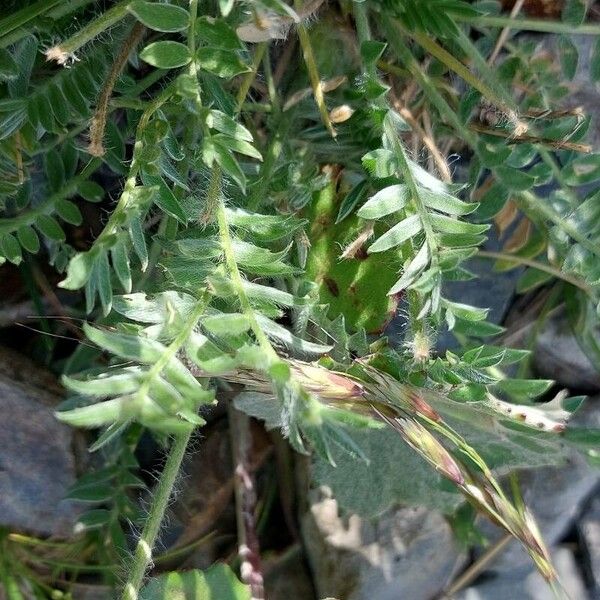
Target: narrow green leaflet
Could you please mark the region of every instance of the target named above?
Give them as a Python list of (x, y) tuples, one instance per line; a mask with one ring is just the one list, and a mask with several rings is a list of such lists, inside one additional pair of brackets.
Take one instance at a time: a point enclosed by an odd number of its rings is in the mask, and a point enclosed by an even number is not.
[(128, 10), (140, 21), (146, 26), (154, 30), (164, 32), (175, 32), (180, 31), (188, 27), (190, 16), (187, 10), (177, 6), (155, 2), (149, 2), (137, 0), (128, 5)]
[(398, 184), (383, 189), (370, 198), (357, 212), (358, 216), (365, 219), (378, 219), (405, 208), (410, 195), (408, 186), (402, 184)]
[(423, 230), (423, 225), (418, 215), (411, 215), (393, 227), (376, 240), (368, 249), (369, 253), (381, 252), (397, 246), (410, 239)]
[(151, 65), (163, 69), (171, 69), (184, 66), (190, 62), (191, 58), (188, 48), (183, 43), (172, 41), (159, 41), (150, 44), (143, 49), (140, 53), (140, 58)]

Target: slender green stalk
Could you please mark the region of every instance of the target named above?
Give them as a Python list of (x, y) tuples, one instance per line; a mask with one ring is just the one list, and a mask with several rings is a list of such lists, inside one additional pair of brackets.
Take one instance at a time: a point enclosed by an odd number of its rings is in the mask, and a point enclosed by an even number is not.
[(423, 229), (428, 246), (432, 263), (435, 264), (437, 261), (438, 248), (436, 236), (432, 226), (429, 214), (421, 197), (418, 186), (411, 172), (407, 154), (393, 127), (387, 127), (384, 123), (384, 130), (392, 145), (392, 150), (398, 161), (400, 173), (410, 192), (412, 203), (423, 225)]
[[(391, 144), (391, 149), (398, 162), (400, 174), (409, 189), (413, 207), (422, 224), (432, 268), (436, 267), (438, 263), (438, 242), (429, 215), (420, 195), (418, 186), (412, 174), (406, 152), (393, 125), (389, 124), (385, 119), (384, 124), (384, 131)], [(430, 350), (430, 341), (427, 335), (422, 313), (425, 305), (422, 294), (414, 290), (410, 290), (407, 294), (410, 326), (413, 333), (413, 354), (416, 360), (420, 360), (424, 357), (428, 357)], [(403, 252), (405, 259), (407, 254), (414, 257), (417, 251), (412, 241), (408, 240), (404, 245)]]
[(149, 394), (156, 379), (167, 366), (171, 360), (175, 357), (187, 340), (194, 329), (199, 319), (205, 311), (205, 303), (203, 299), (200, 299), (188, 318), (175, 338), (168, 346), (165, 351), (144, 376), (140, 386), (135, 396), (143, 400), (144, 397)]
[(67, 40), (47, 50), (46, 55), (47, 60), (54, 60), (61, 64), (65, 64), (69, 61), (76, 51), (89, 42), (117, 23), (127, 15), (127, 10), (130, 0), (122, 0), (97, 18), (89, 23), (73, 36)]
[(371, 33), (366, 6), (366, 2), (355, 2), (353, 5), (353, 12), (356, 25), (357, 33), (360, 43), (371, 40)]
[(275, 130), (270, 143), (264, 156), (264, 160), (261, 166), (260, 170), (258, 183), (254, 186), (246, 208), (251, 212), (256, 211), (260, 205), (265, 199), (266, 192), (269, 186), (269, 181), (276, 164), (278, 158), (283, 150), (283, 143), (292, 124), (293, 109), (289, 109), (279, 115), (279, 119), (275, 118)]
[(123, 221), (123, 217), (129, 209), (135, 198), (133, 192), (137, 184), (137, 180), (140, 170), (140, 157), (144, 145), (142, 139), (144, 131), (148, 124), (151, 117), (171, 96), (173, 91), (171, 86), (165, 89), (163, 93), (150, 103), (142, 115), (136, 129), (136, 140), (134, 146), (133, 155), (128, 175), (123, 190), (116, 207), (112, 213), (106, 225), (94, 243), (94, 246), (101, 245), (118, 230)]
[(479, 27), (483, 28), (492, 27), (497, 27), (513, 29), (525, 31), (532, 31), (563, 34), (582, 35), (600, 35), (600, 25), (587, 23), (580, 25), (574, 25), (562, 22), (548, 20), (526, 19), (522, 18), (514, 19), (504, 16), (481, 16), (471, 17), (464, 15), (453, 14), (453, 18), (457, 21), (467, 23), (474, 27)]
[[(164, 517), (177, 475), (180, 469), (187, 445), (193, 430), (191, 427), (189, 431), (176, 435), (171, 449), (154, 493), (149, 513), (142, 533), (137, 543), (128, 577), (121, 596), (122, 600), (137, 600), (140, 588), (147, 570), (152, 561), (152, 553), (161, 523)], [(137, 394), (143, 397), (149, 392), (155, 380), (171, 360), (175, 357), (187, 340), (205, 309), (205, 302), (201, 299), (187, 319), (183, 327), (158, 360), (147, 373), (142, 382)]]
[(564, 272), (559, 269), (548, 264), (542, 263), (538, 261), (524, 257), (508, 253), (479, 250), (477, 256), (483, 258), (511, 262), (545, 272), (574, 286), (589, 294), (591, 291), (590, 287), (581, 279), (577, 277)]
[(410, 35), (417, 43), (450, 69), (456, 73), (491, 102), (509, 114), (513, 114), (515, 111), (514, 101), (507, 102), (504, 92), (500, 95), (498, 91), (493, 89), (478, 77), (461, 62), (431, 38), (422, 32), (416, 31), (409, 32), (402, 27), (405, 34)]
[(511, 95), (498, 79), (494, 71), (479, 51), (479, 50), (466, 33), (459, 28), (459, 33), (454, 39), (466, 55), (473, 61), (477, 68), (481, 77), (484, 79), (487, 85), (502, 102), (513, 111), (518, 111), (518, 106)]
[[(358, 39), (360, 44), (370, 41), (372, 39), (370, 26), (369, 23), (366, 2), (353, 2), (353, 8), (354, 20), (355, 20)], [(366, 71), (370, 77), (375, 78), (377, 74), (375, 64), (370, 63), (366, 67)]]
[(267, 51), (264, 55), (263, 64), (268, 93), (271, 104), (275, 113), (279, 113), (281, 109), (279, 97), (273, 75), (270, 56)]
[(579, 204), (580, 200), (569, 184), (566, 183), (562, 170), (553, 156), (547, 149), (540, 145), (538, 145), (537, 150), (544, 163), (546, 163), (551, 169), (554, 177), (560, 184), (563, 192), (567, 195), (572, 206), (575, 207)]
[(0, 20), (0, 36), (4, 36), (18, 28), (26, 24), (30, 21), (54, 8), (56, 5), (60, 4), (61, 0), (37, 0), (39, 1), (26, 7)]
[(209, 193), (216, 193), (218, 197), (216, 213), (220, 239), (224, 254), (226, 265), (243, 312), (248, 318), (253, 333), (260, 347), (264, 351), (270, 362), (277, 362), (279, 358), (263, 330), (259, 325), (243, 284), (243, 280), (238, 267), (234, 252), (226, 210), (225, 204), (221, 190), (221, 171), (219, 166), (215, 166), (212, 173)]
[(380, 19), (380, 23), (385, 33), (387, 40), (411, 74), (419, 83), (425, 92), (428, 98), (436, 107), (441, 115), (447, 119), (462, 139), (464, 139), (471, 147), (475, 148), (477, 143), (476, 136), (461, 122), (456, 113), (449, 105), (426, 73), (421, 68), (407, 46), (402, 40), (401, 34), (390, 20)]
[(237, 106), (236, 109), (236, 113), (243, 109), (243, 104), (245, 100), (252, 83), (256, 77), (260, 64), (264, 57), (268, 46), (267, 42), (262, 42), (257, 45), (255, 50), (251, 69), (244, 77), (238, 90), (236, 97)]
[(136, 545), (132, 564), (129, 571), (128, 579), (121, 596), (121, 600), (138, 600), (139, 592), (146, 572), (152, 561), (152, 551), (173, 490), (174, 485), (179, 472), (192, 431), (190, 430), (176, 436), (167, 458), (164, 468), (157, 485), (153, 496), (148, 516), (141, 536)]

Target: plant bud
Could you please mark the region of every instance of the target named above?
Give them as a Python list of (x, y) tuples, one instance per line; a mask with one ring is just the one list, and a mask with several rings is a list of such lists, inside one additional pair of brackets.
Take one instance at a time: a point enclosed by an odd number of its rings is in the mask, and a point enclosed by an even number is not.
[(350, 106), (346, 105), (341, 105), (334, 108), (330, 111), (329, 118), (332, 123), (341, 123), (347, 121), (353, 115), (354, 111)]

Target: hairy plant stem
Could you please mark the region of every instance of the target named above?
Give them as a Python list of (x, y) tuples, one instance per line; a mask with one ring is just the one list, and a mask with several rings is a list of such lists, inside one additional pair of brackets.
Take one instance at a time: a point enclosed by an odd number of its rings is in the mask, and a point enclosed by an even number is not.
[(161, 475), (153, 495), (149, 512), (142, 534), (136, 545), (132, 564), (130, 568), (128, 578), (121, 596), (121, 600), (138, 600), (139, 592), (146, 572), (152, 561), (152, 549), (154, 545), (172, 493), (175, 481), (178, 475), (192, 431), (191, 429), (175, 436), (173, 444), (170, 450)]
[(240, 112), (242, 109), (247, 95), (253, 82), (256, 77), (259, 67), (268, 48), (268, 44), (266, 42), (262, 42), (257, 45), (255, 50), (251, 69), (243, 78), (239, 89), (236, 96), (236, 112)]
[[(144, 576), (152, 559), (152, 552), (160, 526), (164, 517), (173, 488), (193, 429), (191, 427), (186, 431), (176, 435), (154, 494), (149, 514), (141, 536), (137, 543), (129, 578), (123, 590), (122, 600), (137, 600)], [(176, 354), (185, 343), (205, 309), (205, 302), (202, 298), (197, 304), (179, 333), (150, 371), (142, 384), (139, 393), (143, 394), (149, 390), (153, 380)], [(193, 56), (195, 49), (195, 24), (197, 16), (198, 0), (190, 0), (190, 26), (188, 32), (188, 46)], [(150, 108), (154, 109), (150, 114), (146, 110), (140, 122), (147, 116), (144, 127), (150, 115), (162, 105), (158, 100), (166, 101), (170, 94), (163, 99), (162, 95)], [(197, 79), (197, 75), (195, 61), (191, 61), (189, 71)], [(137, 178), (137, 170), (128, 177), (128, 184), (133, 179), (133, 186)], [(139, 135), (134, 150), (133, 168), (136, 161), (135, 150), (141, 142)], [(200, 93), (198, 85), (196, 102), (200, 103)], [(143, 134), (143, 129), (138, 127), (139, 132)]]
[[(410, 51), (402, 41), (396, 29), (392, 23), (381, 20), (381, 24), (385, 32), (390, 45), (397, 51), (401, 59), (421, 85), (432, 103), (438, 108), (440, 114), (447, 118), (456, 131), (472, 148), (476, 147), (477, 141), (472, 132), (464, 125), (460, 121), (455, 113), (435, 87), (427, 75), (421, 71)], [(515, 196), (515, 201), (523, 211), (540, 215), (562, 228), (570, 237), (594, 254), (600, 257), (600, 250), (594, 243), (589, 240), (565, 219), (560, 216), (549, 206), (545, 204), (536, 196), (530, 192), (523, 192)]]
[(256, 211), (265, 199), (266, 192), (269, 186), (270, 178), (275, 167), (278, 158), (283, 149), (283, 142), (292, 124), (292, 118), (294, 109), (293, 108), (274, 116), (274, 128), (275, 130), (270, 143), (264, 156), (264, 160), (261, 166), (259, 174), (259, 179), (252, 191), (246, 207), (250, 212)]
[[(418, 187), (411, 172), (406, 152), (395, 128), (384, 120), (384, 132), (390, 141), (392, 150), (398, 161), (400, 174), (409, 188), (414, 209), (421, 219), (432, 266), (436, 267), (438, 259), (438, 249), (436, 237), (427, 211), (419, 194)], [(407, 294), (409, 321), (413, 336), (412, 343), (414, 360), (420, 360), (429, 356), (430, 345), (422, 313), (425, 305), (421, 294), (414, 290), (409, 290)], [(366, 8), (362, 3), (355, 3), (354, 12), (360, 44), (370, 40), (370, 30)], [(413, 241), (407, 241), (402, 248), (403, 259), (416, 254)], [(367, 71), (370, 76), (376, 77), (376, 71), (373, 64)], [(379, 102), (381, 106), (385, 106), (385, 101), (381, 98)]]
[(143, 378), (141, 385), (136, 393), (136, 397), (142, 398), (148, 394), (155, 379), (160, 375), (162, 371), (175, 356), (186, 342), (206, 308), (206, 303), (202, 297), (197, 303), (194, 309), (186, 320), (181, 329), (175, 338), (169, 345), (159, 359), (155, 362), (151, 368)]
[(97, 18), (90, 22), (72, 37), (65, 41), (47, 50), (46, 55), (47, 60), (54, 60), (61, 64), (66, 64), (74, 55), (76, 51), (127, 16), (127, 9), (131, 0), (122, 0)]
[(90, 141), (88, 145), (88, 152), (93, 156), (103, 156), (105, 152), (103, 141), (107, 118), (109, 102), (115, 85), (124, 67), (131, 52), (141, 40), (144, 34), (145, 28), (143, 24), (138, 22), (134, 26), (123, 42), (121, 49), (112, 66), (100, 92), (96, 106), (96, 109), (90, 123)]
[[(466, 33), (459, 28), (459, 32), (455, 39), (461, 49), (476, 66), (479, 72), (480, 77), (485, 80), (487, 86), (495, 95), (510, 111), (518, 112), (518, 106), (513, 97), (506, 88), (499, 80), (492, 67), (480, 52), (476, 45), (472, 41)], [(492, 98), (487, 99), (494, 101)]]
[(568, 197), (570, 203), (574, 208), (579, 205), (580, 200), (576, 193), (569, 184), (566, 183), (565, 178), (560, 167), (552, 154), (547, 149), (540, 145), (537, 150), (544, 163), (546, 163), (551, 169), (554, 177), (560, 184), (562, 189)]
[[(133, 192), (137, 184), (137, 180), (140, 170), (140, 156), (144, 146), (143, 139), (143, 134), (152, 116), (171, 96), (173, 92), (172, 87), (170, 86), (165, 89), (161, 95), (151, 102), (142, 115), (136, 129), (136, 140), (134, 146), (133, 155), (128, 175), (122, 192), (116, 207), (112, 213), (106, 225), (103, 230), (95, 241), (93, 247), (97, 247), (103, 244), (118, 230), (122, 223), (126, 218), (127, 211), (131, 209), (132, 202), (134, 198)], [(144, 271), (147, 265), (142, 265)]]
[(246, 293), (234, 253), (232, 240), (224, 201), (221, 190), (221, 170), (219, 166), (215, 166), (212, 171), (210, 188), (218, 197), (216, 204), (216, 214), (220, 240), (228, 270), (242, 310), (249, 320), (252, 331), (259, 345), (266, 355), (270, 364), (280, 360), (267, 337), (258, 323), (253, 309)]
[[(421, 198), (417, 184), (411, 171), (406, 152), (393, 126), (384, 121), (384, 132), (390, 141), (392, 151), (398, 162), (400, 174), (409, 189), (413, 207), (422, 224), (426, 243), (428, 248), (431, 267), (435, 269), (438, 263), (438, 242), (428, 212)], [(422, 313), (424, 312), (425, 305), (422, 294), (412, 290), (407, 295), (409, 307), (410, 324), (413, 334), (413, 353), (416, 359), (420, 360), (428, 356), (430, 346)], [(411, 256), (415, 256), (416, 252), (413, 242), (409, 241), (406, 244), (406, 250)], [(433, 313), (437, 310), (436, 305), (439, 301), (439, 295), (431, 307)]]

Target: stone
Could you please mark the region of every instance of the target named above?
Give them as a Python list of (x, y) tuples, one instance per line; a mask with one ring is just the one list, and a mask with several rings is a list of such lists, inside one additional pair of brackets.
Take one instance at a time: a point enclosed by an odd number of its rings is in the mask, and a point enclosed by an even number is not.
[(292, 598), (296, 600), (316, 600), (314, 588), (300, 544), (294, 544), (281, 555), (274, 557), (270, 556), (263, 561), (263, 569), (265, 577), (265, 589), (266, 597), (270, 600), (288, 600)]
[(12, 352), (2, 349), (0, 356), (0, 412), (4, 416), (0, 421), (0, 525), (10, 529), (40, 536), (53, 536), (68, 537), (72, 532), (78, 513), (76, 506), (65, 498), (69, 488), (76, 480), (76, 466), (73, 452), (74, 434), (70, 428), (58, 422), (53, 415), (53, 409), (61, 398), (54, 393), (58, 387), (52, 377), (32, 363)]
[[(519, 479), (521, 491), (525, 503), (533, 514), (547, 545), (551, 547), (559, 543), (573, 526), (581, 511), (584, 504), (600, 482), (600, 471), (590, 467), (582, 456), (574, 452), (567, 464), (559, 467), (545, 467), (521, 473)], [(517, 543), (513, 543), (494, 561), (490, 570), (492, 574), (508, 577), (524, 565), (529, 565), (531, 560), (523, 548)], [(487, 521), (481, 521), (481, 529), (492, 543), (505, 534)]]
[(336, 500), (325, 486), (310, 492), (310, 505), (302, 520), (302, 533), (318, 597), (332, 597), (341, 600), (396, 600), (400, 597), (415, 600), (428, 600), (438, 594), (464, 561), (464, 556), (455, 541), (450, 526), (441, 513), (420, 507), (392, 508), (370, 521), (355, 514), (342, 515)]
[[(514, 568), (508, 573), (488, 579), (477, 585), (468, 588), (455, 596), (455, 600), (505, 600), (512, 598), (523, 600), (556, 600), (557, 596), (551, 589), (540, 574), (536, 571), (532, 564), (521, 563), (521, 565)], [(559, 546), (550, 552), (560, 580), (568, 598), (575, 600), (588, 600), (589, 596), (576, 560), (571, 550), (565, 546)]]
[(559, 384), (573, 390), (588, 392), (596, 392), (600, 390), (600, 374), (580, 347), (571, 331), (565, 317), (560, 316), (548, 319), (537, 338), (533, 356), (533, 360), (536, 371), (542, 377), (553, 379)]
[(588, 579), (597, 597), (600, 597), (600, 497), (596, 497), (590, 504), (584, 512), (578, 524), (578, 531), (584, 557), (584, 565)]
[[(593, 49), (596, 40), (595, 36), (579, 35), (568, 36), (575, 45), (578, 51), (579, 55), (578, 67), (573, 80), (573, 93), (568, 96), (568, 102), (570, 106), (583, 106), (585, 114), (590, 116), (592, 120), (587, 137), (585, 141), (590, 144), (596, 149), (600, 146), (600, 113), (598, 105), (598, 86), (593, 81), (591, 77), (591, 60)], [(557, 36), (552, 36), (556, 43)]]
[[(567, 464), (556, 467), (547, 467), (520, 473), (519, 480), (523, 499), (534, 515), (544, 539), (551, 551), (555, 566), (573, 600), (586, 600), (589, 596), (584, 588), (583, 565), (576, 565), (571, 551), (560, 543), (579, 521), (590, 498), (600, 485), (600, 471), (588, 465), (583, 456), (573, 452)], [(555, 600), (555, 596), (537, 573), (530, 558), (520, 544), (513, 541), (491, 564), (482, 577), (482, 581), (464, 591), (456, 600), (502, 600), (513, 597), (525, 600)], [(600, 412), (597, 398), (591, 398), (574, 417), (573, 425), (596, 427), (600, 426)], [(481, 529), (492, 543), (502, 537), (503, 533), (486, 521), (481, 521)], [(598, 521), (597, 530), (600, 537), (600, 523)], [(593, 541), (593, 523), (590, 537)], [(600, 509), (595, 518), (600, 519)], [(600, 554), (596, 554), (598, 561), (600, 565)], [(600, 538), (598, 537), (598, 547), (600, 551)]]

